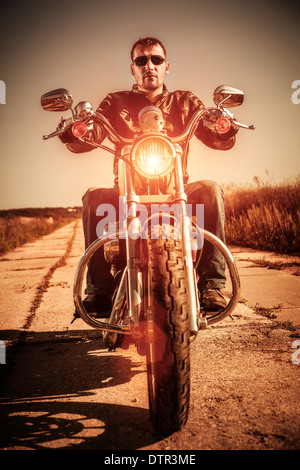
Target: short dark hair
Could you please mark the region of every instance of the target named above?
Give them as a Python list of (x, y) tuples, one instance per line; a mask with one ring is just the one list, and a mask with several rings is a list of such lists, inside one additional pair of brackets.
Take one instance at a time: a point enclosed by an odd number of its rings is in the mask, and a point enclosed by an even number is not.
[(161, 46), (166, 58), (166, 50), (164, 46), (161, 41), (155, 38), (150, 37), (146, 37), (140, 39), (133, 44), (131, 51), (131, 60), (133, 60), (133, 53), (135, 48), (139, 45), (150, 47), (154, 46), (155, 45), (159, 45)]

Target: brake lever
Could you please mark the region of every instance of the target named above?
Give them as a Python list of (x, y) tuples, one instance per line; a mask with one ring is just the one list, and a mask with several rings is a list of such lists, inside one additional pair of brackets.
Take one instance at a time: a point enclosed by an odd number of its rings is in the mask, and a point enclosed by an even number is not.
[(63, 133), (64, 133), (68, 126), (70, 126), (74, 121), (74, 117), (70, 117), (72, 118), (65, 119), (61, 118), (61, 121), (58, 127), (55, 131), (48, 135), (44, 135), (42, 140), (46, 140), (60, 135)]
[(55, 137), (63, 133), (65, 130), (64, 128), (60, 128), (48, 135), (43, 135), (43, 140), (45, 140), (49, 139), (53, 137)]
[(244, 129), (253, 130), (255, 129), (255, 125), (247, 125), (239, 122), (234, 119), (232, 120), (233, 124), (234, 124), (239, 127)]

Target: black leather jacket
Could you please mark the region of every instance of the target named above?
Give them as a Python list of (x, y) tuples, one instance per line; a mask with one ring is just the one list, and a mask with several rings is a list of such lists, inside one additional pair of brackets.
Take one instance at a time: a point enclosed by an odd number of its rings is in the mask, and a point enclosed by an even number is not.
[[(135, 84), (131, 91), (124, 91), (108, 94), (100, 104), (97, 110), (105, 116), (117, 132), (125, 138), (132, 139), (135, 133), (139, 132), (138, 119), (139, 111), (144, 107), (152, 104), (145, 93), (141, 92)], [(162, 112), (166, 123), (165, 128), (169, 137), (175, 137), (182, 133), (195, 111), (204, 108), (203, 104), (192, 92), (178, 90), (170, 93), (164, 85), (162, 94), (159, 99), (155, 104)], [(220, 150), (227, 150), (233, 147), (235, 140), (235, 136), (237, 129), (233, 128), (226, 134), (221, 135), (215, 132), (211, 126), (205, 124), (205, 121), (200, 121), (195, 136), (210, 148)], [(93, 150), (95, 147), (80, 141), (72, 136), (69, 132), (61, 137), (62, 142), (66, 143), (69, 150), (75, 153), (80, 153)], [(101, 143), (106, 136), (102, 128), (95, 123), (89, 135), (89, 140)], [(184, 162), (184, 173), (186, 173), (186, 168), (187, 162)], [(116, 174), (116, 164), (113, 172)]]

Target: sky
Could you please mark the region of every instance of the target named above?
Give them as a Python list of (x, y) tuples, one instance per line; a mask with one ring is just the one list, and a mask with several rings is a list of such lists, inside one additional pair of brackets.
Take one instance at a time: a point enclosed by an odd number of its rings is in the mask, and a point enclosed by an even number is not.
[[(95, 110), (107, 93), (131, 89), (133, 82), (129, 67), (131, 46), (138, 39), (147, 35), (157, 37), (164, 43), (170, 63), (170, 72), (166, 79), (166, 86), (170, 91), (178, 89), (193, 91), (207, 106), (213, 106), (213, 89), (222, 84), (233, 86), (245, 91), (244, 105), (233, 109), (236, 120), (257, 126), (254, 131), (239, 130), (235, 147), (228, 151), (216, 151), (208, 148), (194, 137), (191, 143), (189, 163), (190, 182), (199, 179), (212, 179), (223, 185), (251, 185), (256, 177), (276, 184), (297, 177), (300, 173), (299, 143), (300, 103), (299, 18), (299, 2), (294, 1), (188, 0), (154, 0), (147, 2), (132, 0), (84, 0), (20, 1), (12, 0), (0, 8), (0, 170), (0, 209), (39, 207), (77, 206), (81, 204), (81, 197), (88, 188), (94, 186), (111, 186), (113, 182), (112, 168), (113, 156), (101, 150), (83, 154), (72, 154), (57, 138), (44, 141), (42, 136), (54, 131), (61, 117), (68, 118), (70, 113), (53, 113), (44, 111), (40, 105), (40, 96), (47, 91), (63, 86), (71, 92), (75, 104), (82, 100), (92, 101)], [(294, 90), (291, 85), (298, 80), (299, 86)]]

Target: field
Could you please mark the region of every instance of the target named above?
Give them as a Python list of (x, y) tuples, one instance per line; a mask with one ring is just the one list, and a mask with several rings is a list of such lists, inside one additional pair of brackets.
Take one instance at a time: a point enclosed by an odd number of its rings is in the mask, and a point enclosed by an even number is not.
[[(286, 182), (276, 185), (261, 181), (257, 178), (254, 184), (246, 187), (231, 185), (224, 188), (225, 195), (226, 231), (226, 240), (229, 245), (238, 245), (257, 249), (274, 251), (280, 253), (295, 254), (300, 255), (300, 176), (292, 182)], [(49, 233), (64, 224), (81, 216), (81, 207), (74, 208), (57, 208), (23, 209), (0, 211), (0, 255), (22, 244)]]
[(261, 182), (257, 177), (256, 184), (248, 187), (235, 187), (233, 186), (225, 188), (226, 238), (228, 244), (245, 246), (258, 249), (275, 251), (279, 253), (296, 254), (300, 255), (300, 176), (293, 182), (284, 182), (277, 185)]
[(81, 216), (81, 208), (76, 207), (74, 208), (35, 208), (7, 210), (0, 211), (0, 254), (3, 254), (23, 244), (34, 240), (39, 237), (47, 234), (67, 223)]

